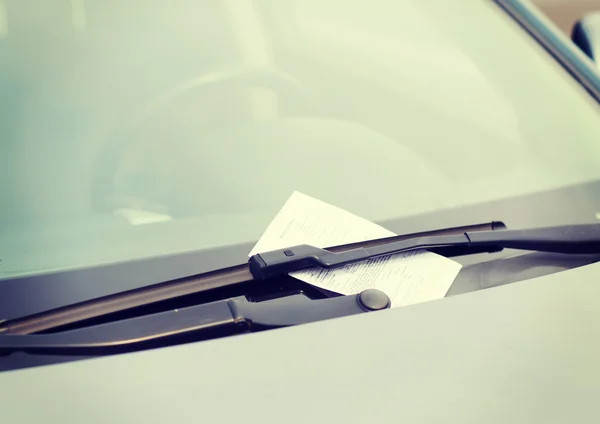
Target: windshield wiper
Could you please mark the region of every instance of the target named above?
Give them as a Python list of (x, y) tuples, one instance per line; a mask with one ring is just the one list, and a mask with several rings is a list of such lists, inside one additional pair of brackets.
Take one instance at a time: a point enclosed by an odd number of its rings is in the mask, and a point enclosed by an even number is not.
[[(21, 322), (6, 322), (0, 325), (4, 332), (0, 337), (0, 355), (19, 351), (36, 353), (71, 354), (108, 354), (154, 347), (281, 327), (389, 308), (391, 303), (385, 294), (376, 290), (369, 290), (356, 295), (313, 300), (301, 293), (260, 302), (252, 302), (244, 296), (220, 301), (56, 333), (39, 334), (11, 331), (30, 320), (28, 329), (35, 328), (36, 317), (27, 317)], [(310, 267), (334, 268), (382, 256), (420, 249), (434, 250), (439, 253), (464, 254), (486, 251), (496, 251), (507, 248), (568, 254), (600, 254), (600, 223), (521, 230), (466, 231), (452, 235), (428, 235), (382, 243), (371, 241), (360, 247), (360, 243), (327, 249), (304, 245), (254, 255), (249, 259), (248, 266), (255, 280), (273, 278)], [(38, 327), (68, 313), (68, 309), (60, 311), (50, 311), (46, 316), (38, 317)], [(82, 306), (74, 305), (74, 310)]]
[(387, 309), (392, 305), (388, 295), (378, 290), (368, 289), (356, 295), (342, 296), (324, 299), (313, 300), (301, 293), (297, 293), (260, 302), (250, 302), (244, 296), (100, 325), (74, 330), (50, 334), (28, 335), (0, 335), (0, 356), (16, 352), (71, 355), (107, 355), (182, 343), (224, 337), (242, 333), (255, 332)]
[(441, 254), (445, 251), (462, 249), (461, 254), (478, 253), (482, 251), (498, 251), (505, 248), (568, 254), (600, 254), (600, 224), (584, 224), (521, 230), (487, 231), (467, 232), (457, 235), (418, 237), (371, 247), (362, 247), (337, 253), (307, 245), (301, 245), (254, 255), (249, 260), (250, 270), (255, 280), (272, 278), (313, 267), (331, 269), (374, 258), (421, 249), (433, 250)]
[[(23, 335), (61, 328), (68, 325), (77, 324), (98, 318), (170, 300), (217, 290), (228, 290), (246, 283), (252, 283), (255, 279), (250, 271), (249, 262), (244, 264), (164, 282), (128, 291), (121, 292), (10, 320), (2, 321), (0, 315), (0, 334)], [(357, 248), (370, 248), (399, 241), (433, 236), (456, 235), (480, 231), (493, 232), (507, 228), (502, 222), (490, 222), (488, 223), (453, 227), (360, 242), (326, 248), (328, 252), (342, 252)], [(438, 252), (448, 256), (456, 256), (464, 253), (464, 246)], [(498, 250), (483, 248), (480, 252), (492, 252)], [(475, 248), (469, 248), (468, 253), (475, 253)]]
[(421, 249), (426, 249), (447, 256), (500, 251), (505, 248), (571, 254), (600, 254), (600, 224), (589, 224), (518, 230), (497, 230), (506, 227), (501, 223), (492, 223), (476, 226), (447, 229), (418, 234), (399, 236), (324, 249), (302, 245), (251, 256), (247, 264), (123, 293), (76, 304), (30, 316), (0, 323), (0, 334), (30, 334), (75, 323), (148, 304), (243, 282), (272, 279), (310, 267), (334, 268), (382, 256)]

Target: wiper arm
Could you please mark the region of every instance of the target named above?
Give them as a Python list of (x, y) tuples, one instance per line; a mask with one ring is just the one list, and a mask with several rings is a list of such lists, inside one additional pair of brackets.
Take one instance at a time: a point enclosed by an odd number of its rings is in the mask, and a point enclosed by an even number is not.
[(378, 290), (370, 289), (354, 295), (315, 300), (310, 299), (301, 293), (256, 303), (241, 297), (154, 314), (81, 329), (49, 334), (23, 335), (0, 335), (0, 355), (18, 352), (71, 355), (103, 355), (120, 353), (172, 344), (223, 337), (243, 333), (267, 330), (386, 309), (390, 307), (391, 301), (386, 294)]
[(421, 249), (433, 250), (443, 254), (444, 250), (462, 249), (462, 254), (467, 254), (484, 251), (497, 251), (505, 248), (568, 254), (600, 254), (600, 224), (584, 224), (521, 230), (514, 230), (467, 232), (457, 235), (431, 236), (408, 239), (372, 247), (358, 248), (337, 253), (307, 245), (301, 245), (254, 255), (249, 260), (250, 270), (255, 280), (259, 280), (276, 277), (311, 267), (330, 269), (383, 256)]

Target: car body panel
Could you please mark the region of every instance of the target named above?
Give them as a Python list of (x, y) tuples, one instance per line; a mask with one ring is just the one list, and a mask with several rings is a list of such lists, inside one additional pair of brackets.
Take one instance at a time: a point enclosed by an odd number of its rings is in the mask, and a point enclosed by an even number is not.
[(553, 423), (598, 421), (600, 339), (598, 335), (600, 284), (600, 263), (573, 270), (476, 293), (366, 315), (343, 318), (284, 329), (156, 350), (0, 374), (0, 420), (9, 423), (49, 422), (74, 423), (141, 422), (156, 423), (187, 421), (286, 423), (326, 422), (437, 423)]

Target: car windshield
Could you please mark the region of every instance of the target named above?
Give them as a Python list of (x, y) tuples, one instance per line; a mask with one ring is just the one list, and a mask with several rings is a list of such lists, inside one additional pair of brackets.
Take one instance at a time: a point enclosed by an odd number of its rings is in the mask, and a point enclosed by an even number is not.
[(290, 194), (297, 190), (378, 222), (575, 185), (600, 179), (600, 119), (598, 104), (532, 39), (492, 1), (404, 0), (339, 1), (323, 0), (226, 0), (215, 2), (192, 0), (0, 0), (0, 260), (0, 276), (27, 274), (255, 242)]

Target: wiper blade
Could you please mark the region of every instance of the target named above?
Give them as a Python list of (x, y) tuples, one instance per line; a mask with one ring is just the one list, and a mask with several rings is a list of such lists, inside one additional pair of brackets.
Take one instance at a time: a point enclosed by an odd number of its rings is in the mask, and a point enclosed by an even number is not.
[(505, 248), (568, 254), (600, 254), (600, 223), (519, 230), (468, 232), (457, 235), (431, 236), (413, 238), (371, 247), (362, 247), (338, 253), (308, 245), (301, 245), (254, 255), (249, 260), (250, 270), (255, 280), (273, 278), (307, 268), (316, 267), (331, 269), (374, 258), (421, 249), (435, 250), (440, 254), (446, 249), (462, 249), (462, 255), (476, 252), (501, 250)]
[[(206, 273), (160, 283), (154, 285), (90, 300), (3, 322), (0, 315), (0, 334), (25, 335), (54, 329), (124, 311), (190, 295), (194, 295), (212, 290), (232, 287), (255, 280), (249, 268), (250, 261), (247, 263)], [(490, 222), (488, 223), (441, 229), (417, 233), (400, 235), (387, 238), (366, 241), (328, 248), (328, 252), (342, 252), (356, 248), (371, 248), (399, 241), (428, 237), (450, 235), (457, 235), (481, 231), (493, 232), (507, 228), (502, 222)], [(459, 246), (455, 248), (446, 248), (436, 252), (449, 256), (455, 256), (465, 253), (464, 247)], [(475, 248), (469, 248), (467, 253), (476, 253)], [(484, 249), (480, 252), (496, 251), (498, 249)]]

